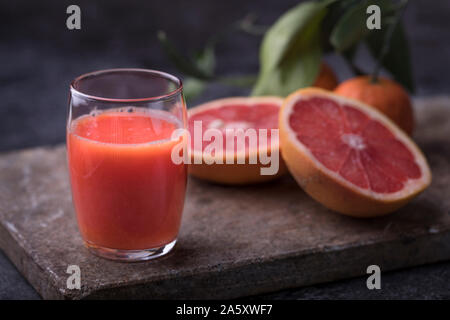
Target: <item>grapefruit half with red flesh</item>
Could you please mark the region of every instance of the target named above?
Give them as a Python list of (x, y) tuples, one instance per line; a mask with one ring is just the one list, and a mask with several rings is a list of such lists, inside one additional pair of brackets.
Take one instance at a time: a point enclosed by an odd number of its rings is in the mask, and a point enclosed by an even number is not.
[[(284, 99), (277, 97), (234, 97), (214, 100), (188, 110), (188, 121), (191, 140), (191, 162), (189, 166), (189, 173), (198, 178), (218, 183), (236, 185), (249, 184), (268, 181), (276, 178), (288, 172), (279, 152), (279, 139), (271, 139), (271, 129), (278, 129), (278, 114)], [(210, 128), (221, 134), (223, 141), (222, 154), (207, 149), (216, 138), (207, 137), (202, 143), (195, 144), (195, 139), (199, 139), (195, 132), (195, 123), (201, 126), (203, 136)], [(278, 169), (275, 174), (261, 174), (261, 168), (272, 166), (261, 159), (259, 153), (266, 154), (273, 158), (278, 157)], [(231, 133), (230, 137), (237, 131), (248, 133), (247, 137), (242, 140), (245, 144), (239, 143), (236, 138), (227, 138), (227, 132)], [(257, 145), (250, 142), (250, 133), (248, 129), (254, 129), (257, 134)], [(267, 133), (266, 140), (259, 138), (260, 129), (265, 129)], [(227, 163), (227, 150), (229, 154), (229, 158), (233, 163)], [(223, 163), (217, 163), (220, 157)], [(233, 139), (233, 143), (226, 139)], [(256, 162), (250, 160), (256, 158)]]
[(425, 157), (417, 146), (402, 130), (383, 114), (367, 105), (352, 99), (342, 97), (321, 89), (307, 88), (291, 94), (285, 101), (280, 112), (280, 141), (283, 157), (289, 170), (300, 185), (308, 194), (328, 208), (344, 214), (359, 217), (371, 217), (383, 215), (396, 210), (408, 202), (426, 188), (431, 183), (431, 173)]

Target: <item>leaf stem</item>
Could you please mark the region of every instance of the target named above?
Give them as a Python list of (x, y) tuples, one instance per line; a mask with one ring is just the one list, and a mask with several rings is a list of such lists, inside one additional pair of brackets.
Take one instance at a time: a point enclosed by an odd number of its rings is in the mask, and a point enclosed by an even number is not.
[(398, 7), (394, 20), (388, 28), (384, 40), (382, 47), (375, 66), (371, 76), (371, 83), (377, 83), (378, 81), (379, 73), (381, 69), (382, 63), (386, 54), (387, 54), (390, 48), (391, 40), (395, 29), (399, 23), (404, 12), (405, 12), (408, 0), (402, 0)]
[(254, 85), (257, 79), (257, 76), (252, 74), (248, 74), (250, 75), (245, 75), (227, 76), (217, 77), (215, 80), (220, 83), (228, 86), (241, 87), (250, 87)]
[(244, 17), (241, 21), (238, 21), (236, 25), (238, 29), (239, 29), (251, 35), (257, 36), (261, 36), (264, 35), (269, 28), (269, 26), (255, 24), (256, 16), (253, 14), (248, 14), (248, 15)]

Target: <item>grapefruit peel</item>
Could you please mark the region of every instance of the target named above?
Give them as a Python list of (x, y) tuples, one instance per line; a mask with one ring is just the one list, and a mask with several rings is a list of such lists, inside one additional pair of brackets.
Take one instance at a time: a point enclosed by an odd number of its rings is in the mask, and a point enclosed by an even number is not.
[[(431, 172), (424, 156), (416, 144), (385, 115), (371, 107), (358, 101), (340, 96), (319, 88), (308, 88), (298, 90), (287, 97), (280, 111), (279, 123), (280, 133), (280, 145), (283, 151), (282, 155), (289, 170), (295, 179), (305, 192), (328, 208), (346, 215), (358, 217), (372, 217), (384, 215), (394, 211), (403, 206), (429, 186), (431, 182)], [(391, 193), (379, 193), (369, 189), (364, 189), (345, 179), (337, 172), (331, 170), (318, 160), (306, 146), (297, 138), (296, 133), (290, 128), (289, 119), (293, 111), (293, 106), (299, 101), (308, 99), (314, 97), (319, 97), (332, 100), (340, 105), (349, 105), (361, 111), (370, 118), (378, 121), (388, 129), (414, 156), (415, 161), (421, 172), (421, 177), (417, 179), (409, 179), (401, 190)]]

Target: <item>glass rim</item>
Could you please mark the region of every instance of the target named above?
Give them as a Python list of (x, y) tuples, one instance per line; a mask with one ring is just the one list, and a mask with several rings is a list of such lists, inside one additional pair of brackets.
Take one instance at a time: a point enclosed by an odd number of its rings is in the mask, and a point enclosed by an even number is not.
[[(151, 69), (135, 68), (113, 68), (109, 69), (106, 69), (94, 71), (80, 75), (70, 82), (70, 88), (71, 92), (76, 94), (84, 98), (95, 100), (110, 102), (135, 102), (158, 101), (168, 99), (176, 95), (181, 93), (183, 89), (183, 84), (181, 79), (175, 76), (165, 72)], [(117, 98), (111, 98), (92, 95), (83, 92), (75, 88), (75, 84), (86, 78), (92, 76), (96, 76), (108, 73), (117, 72), (131, 72), (142, 72), (159, 76), (160, 77), (172, 82), (176, 84), (177, 88), (173, 90), (166, 94), (157, 96), (142, 98), (129, 98), (125, 99)]]

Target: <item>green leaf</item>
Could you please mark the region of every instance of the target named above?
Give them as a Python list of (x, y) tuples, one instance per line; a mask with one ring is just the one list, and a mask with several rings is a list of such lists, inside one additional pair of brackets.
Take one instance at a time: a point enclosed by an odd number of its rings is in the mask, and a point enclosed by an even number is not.
[(217, 78), (217, 81), (225, 85), (237, 87), (249, 87), (254, 85), (257, 79), (258, 78), (254, 75), (240, 75), (236, 76), (232, 76), (222, 77)]
[[(389, 50), (385, 56), (382, 62), (383, 67), (387, 69), (392, 75), (396, 81), (397, 81), (413, 93), (415, 89), (412, 72), (412, 67), (408, 41), (401, 23), (399, 23), (394, 30), (392, 36), (389, 46)], [(370, 51), (375, 58), (379, 56), (387, 30), (387, 26), (382, 26), (381, 30), (372, 30), (367, 39), (367, 44)]]
[(266, 34), (263, 40), (260, 51), (260, 73), (256, 84), (252, 92), (253, 95), (276, 95), (285, 96), (299, 88), (311, 85), (314, 81), (319, 71), (319, 66), (321, 58), (320, 37), (320, 25), (326, 13), (326, 5), (331, 2), (325, 1), (310, 1), (299, 4), (279, 18)]
[(206, 85), (205, 81), (190, 77), (191, 78), (186, 78), (183, 83), (183, 90), (184, 96), (186, 100), (188, 103), (192, 101), (200, 95), (204, 90), (206, 86)]
[(179, 53), (175, 46), (168, 40), (167, 36), (164, 31), (159, 31), (157, 34), (158, 39), (160, 42), (164, 50), (170, 59), (179, 70), (181, 72), (189, 76), (205, 80), (209, 79), (210, 75), (199, 68), (198, 68), (197, 64), (192, 61)]
[(368, 28), (366, 26), (366, 21), (367, 17), (366, 13), (367, 5), (367, 1), (362, 1), (355, 5), (354, 5), (343, 14), (336, 24), (331, 33), (330, 38), (331, 43), (337, 51), (342, 52), (350, 48), (351, 47), (362, 38), (369, 32)]
[(348, 8), (335, 25), (330, 36), (330, 42), (338, 52), (342, 52), (354, 46), (370, 32), (370, 31), (367, 27), (366, 23), (368, 16), (366, 12), (368, 6), (372, 4), (378, 5), (381, 9), (381, 17), (382, 21), (390, 18), (390, 15), (392, 15), (393, 7), (392, 1), (386, 0), (378, 0), (369, 2), (367, 0), (354, 3)]
[(267, 76), (258, 81), (251, 95), (261, 96), (259, 95), (272, 95), (285, 97), (298, 89), (309, 86), (313, 83), (318, 74), (321, 57), (319, 46), (315, 46), (302, 54), (297, 62), (287, 63), (281, 68), (276, 69)]
[(262, 43), (260, 55), (262, 63), (262, 72), (270, 70), (279, 65), (290, 49), (295, 46), (296, 43), (300, 37), (302, 32), (315, 17), (320, 13), (323, 8), (321, 4), (317, 2), (310, 1), (298, 5), (281, 16), (276, 22), (268, 31), (265, 36)]
[(335, 26), (341, 17), (352, 7), (357, 3), (358, 3), (362, 0), (341, 0), (333, 3), (327, 7), (328, 11), (326, 16), (323, 21), (321, 29), (322, 35), (321, 37), (322, 41), (322, 48), (323, 52), (335, 52), (335, 47), (331, 44), (330, 39), (331, 34)]
[(211, 77), (213, 76), (215, 67), (216, 60), (215, 57), (214, 45), (210, 44), (208, 44), (204, 49), (195, 56), (195, 61), (197, 68), (207, 75)]

